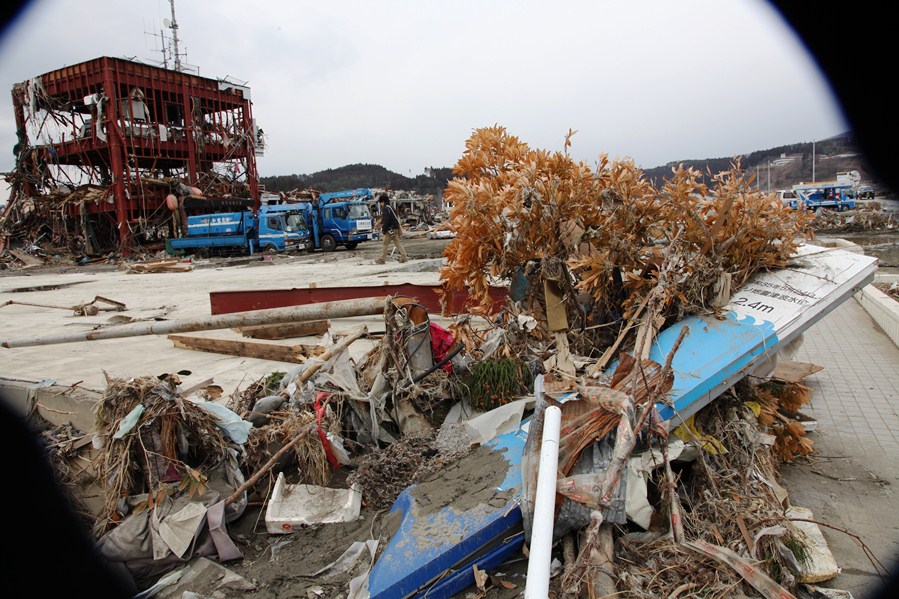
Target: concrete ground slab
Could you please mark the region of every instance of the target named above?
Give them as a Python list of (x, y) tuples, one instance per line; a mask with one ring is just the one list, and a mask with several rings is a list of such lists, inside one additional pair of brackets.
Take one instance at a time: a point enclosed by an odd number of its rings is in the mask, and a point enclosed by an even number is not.
[[(896, 491), (899, 477), (899, 350), (855, 299), (851, 299), (806, 331), (795, 359), (825, 367), (805, 380), (812, 393), (811, 404), (802, 411), (818, 421), (818, 428), (808, 436), (815, 442), (815, 453), (807, 460), (801, 459), (783, 467), (782, 471), (792, 504), (810, 508), (815, 518), (823, 523), (822, 531), (842, 571), (836, 578), (821, 585), (850, 591), (856, 599), (890, 596), (886, 587), (894, 582), (899, 560), (899, 496)], [(880, 577), (867, 552), (893, 573), (893, 581)]]
[[(124, 315), (136, 319), (186, 320), (210, 316), (209, 291), (260, 289), (278, 289), (309, 286), (380, 285), (391, 283), (437, 283), (439, 260), (415, 260), (405, 264), (389, 263), (380, 267), (345, 252), (325, 255), (286, 257), (229, 267), (197, 264), (193, 271), (181, 272), (129, 274), (123, 271), (54, 273), (35, 271), (27, 276), (0, 276), (0, 305), (10, 300), (45, 305), (70, 306), (89, 302), (99, 295), (126, 304), (125, 312), (101, 312), (95, 316), (77, 316), (66, 310), (15, 304), (0, 307), (0, 335), (4, 340), (28, 338), (40, 335), (83, 332), (107, 324), (112, 317)], [(188, 371), (193, 374), (182, 377), (184, 389), (211, 378), (229, 394), (273, 372), (288, 370), (294, 364), (173, 348), (173, 343), (162, 334), (113, 339), (6, 349), (0, 349), (0, 375), (28, 379), (52, 379), (62, 385), (79, 384), (90, 389), (103, 390), (106, 376), (122, 378)], [(384, 329), (383, 318), (375, 316), (331, 320), (331, 333), (346, 331), (365, 323), (371, 331)], [(228, 329), (190, 333), (220, 339), (245, 340), (240, 334)], [(373, 342), (362, 339), (349, 348), (352, 358), (366, 354)], [(317, 343), (318, 338), (277, 341), (277, 343)], [(431, 320), (443, 322), (437, 314)], [(39, 289), (34, 291), (15, 291), (19, 289)]]

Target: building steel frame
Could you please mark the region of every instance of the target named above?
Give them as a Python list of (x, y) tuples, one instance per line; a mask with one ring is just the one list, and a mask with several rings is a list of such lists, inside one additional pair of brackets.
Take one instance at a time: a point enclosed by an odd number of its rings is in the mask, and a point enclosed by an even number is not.
[(15, 172), (6, 175), (11, 184), (11, 194), (4, 219), (19, 201), (31, 200), (35, 211), (45, 210), (53, 236), (81, 235), (86, 245), (102, 252), (111, 246), (126, 255), (142, 244), (156, 245), (172, 234), (173, 214), (186, 215), (185, 199), (192, 214), (213, 211), (229, 204), (259, 208), (259, 188), (255, 157), (261, 152), (262, 140), (253, 120), (249, 89), (241, 84), (175, 71), (120, 58), (101, 57), (36, 76), (11, 88), (18, 135)]

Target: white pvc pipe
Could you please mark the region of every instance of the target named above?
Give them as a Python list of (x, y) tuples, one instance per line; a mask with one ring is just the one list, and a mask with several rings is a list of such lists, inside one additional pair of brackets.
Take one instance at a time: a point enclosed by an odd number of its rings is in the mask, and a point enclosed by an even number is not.
[(525, 594), (525, 599), (547, 599), (549, 586), (552, 544), (555, 515), (555, 499), (557, 484), (558, 456), (561, 416), (561, 409), (556, 406), (545, 407), (540, 459), (534, 509)]

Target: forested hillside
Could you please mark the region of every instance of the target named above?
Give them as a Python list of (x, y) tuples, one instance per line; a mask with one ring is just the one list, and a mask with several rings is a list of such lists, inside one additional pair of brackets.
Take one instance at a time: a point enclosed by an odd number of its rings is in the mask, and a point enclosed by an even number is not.
[[(742, 168), (755, 178), (753, 186), (763, 189), (778, 190), (803, 182), (834, 180), (837, 172), (858, 171), (863, 182), (880, 190), (886, 191), (875, 175), (867, 160), (861, 153), (851, 133), (845, 133), (822, 141), (798, 143), (755, 151), (739, 157)], [(692, 167), (704, 173), (717, 173), (727, 169), (737, 157), (722, 157), (718, 158), (688, 159), (672, 162), (662, 166), (646, 169), (643, 174), (657, 185), (670, 177), (672, 170), (680, 164)], [(812, 163), (814, 159), (814, 177)]]
[[(753, 186), (773, 190), (787, 188), (799, 182), (833, 180), (838, 172), (858, 170), (863, 182), (882, 192), (888, 191), (877, 179), (867, 161), (860, 152), (851, 134), (847, 133), (819, 141), (791, 144), (753, 152), (739, 157), (742, 168), (754, 177)], [(261, 182), (267, 191), (278, 192), (299, 189), (313, 189), (323, 192), (357, 188), (379, 188), (398, 191), (400, 190), (441, 197), (448, 180), (453, 177), (451, 167), (429, 167), (424, 174), (410, 178), (373, 164), (355, 164), (304, 175), (298, 174), (262, 177)], [(672, 170), (679, 164), (693, 167), (704, 173), (716, 173), (729, 169), (736, 156), (715, 158), (687, 159), (644, 170), (644, 175), (656, 185), (660, 185), (671, 176)], [(814, 158), (814, 178), (812, 163)]]
[(377, 188), (410, 191), (425, 195), (429, 194), (439, 196), (452, 176), (451, 168), (425, 168), (425, 174), (410, 178), (388, 170), (382, 166), (369, 164), (354, 164), (305, 175), (286, 175), (263, 177), (259, 180), (267, 191), (276, 192), (289, 191), (297, 189), (314, 189), (321, 192), (337, 191), (358, 188)]

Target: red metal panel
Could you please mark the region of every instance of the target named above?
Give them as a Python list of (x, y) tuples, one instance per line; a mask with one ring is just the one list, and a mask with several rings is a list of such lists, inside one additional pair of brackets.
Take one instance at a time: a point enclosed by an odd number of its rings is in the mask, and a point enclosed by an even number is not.
[[(212, 315), (309, 304), (313, 303), (382, 296), (404, 296), (414, 298), (431, 313), (440, 314), (441, 310), (438, 293), (443, 287), (439, 284), (431, 285), (404, 283), (400, 284), (374, 286), (328, 287), (226, 291), (210, 292), (210, 306)], [(451, 293), (449, 305), (450, 311), (447, 315), (464, 314), (470, 298), (466, 291)], [(506, 287), (490, 286), (489, 291), (491, 297), (494, 301), (491, 313), (496, 314), (502, 309), (508, 297)]]

